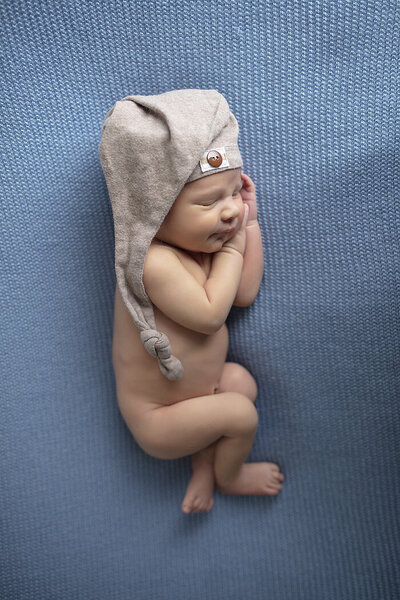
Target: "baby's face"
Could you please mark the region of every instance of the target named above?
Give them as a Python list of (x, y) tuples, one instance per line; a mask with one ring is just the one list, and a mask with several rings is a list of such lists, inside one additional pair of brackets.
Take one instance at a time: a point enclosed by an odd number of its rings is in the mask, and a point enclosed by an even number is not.
[(222, 245), (238, 231), (244, 214), (244, 206), (239, 192), (242, 187), (241, 168), (237, 168), (220, 173), (206, 176), (185, 185), (176, 199), (155, 237), (169, 244), (194, 252), (214, 253), (221, 249)]

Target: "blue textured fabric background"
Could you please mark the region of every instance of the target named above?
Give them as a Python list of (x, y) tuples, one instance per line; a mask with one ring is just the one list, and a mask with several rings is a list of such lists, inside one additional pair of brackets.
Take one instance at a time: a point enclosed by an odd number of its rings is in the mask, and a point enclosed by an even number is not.
[[(0, 426), (1, 600), (260, 600), (386, 600), (399, 597), (400, 269), (400, 127), (400, 3), (383, 0), (278, 2), (238, 1), (3, 1), (0, 6), (1, 60), (1, 403)], [(216, 89), (225, 95), (239, 122), (244, 169), (256, 183), (266, 269), (259, 295), (251, 308), (232, 308), (228, 323), (231, 335), (228, 359), (242, 363), (257, 377), (259, 426), (249, 461), (275, 460), (287, 479), (278, 497), (232, 497), (216, 494), (214, 508), (207, 514), (183, 515), (180, 506), (190, 474), (190, 457), (166, 462), (149, 457), (137, 446), (118, 411), (111, 357), (114, 287), (114, 238), (112, 214), (97, 151), (103, 117), (116, 100), (128, 94), (152, 94), (187, 87)]]

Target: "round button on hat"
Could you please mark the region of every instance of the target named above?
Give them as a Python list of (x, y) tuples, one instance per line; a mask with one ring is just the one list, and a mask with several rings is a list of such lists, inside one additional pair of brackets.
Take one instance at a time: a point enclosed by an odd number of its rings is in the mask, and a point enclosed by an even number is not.
[(221, 154), (217, 151), (215, 150), (211, 150), (207, 155), (207, 162), (213, 167), (217, 167), (221, 165), (222, 163), (222, 158)]

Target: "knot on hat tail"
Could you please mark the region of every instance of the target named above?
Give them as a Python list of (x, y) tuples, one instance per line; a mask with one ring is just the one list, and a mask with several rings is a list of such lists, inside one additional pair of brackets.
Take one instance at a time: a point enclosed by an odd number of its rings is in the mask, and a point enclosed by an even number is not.
[(166, 335), (156, 330), (148, 329), (141, 332), (140, 336), (145, 347), (148, 353), (155, 357), (160, 359), (164, 359), (168, 358), (171, 354), (171, 349), (169, 341)]
[(149, 354), (158, 359), (159, 366), (162, 373), (170, 380), (175, 380), (181, 378), (183, 373), (183, 367), (180, 361), (176, 357), (172, 356), (170, 343), (168, 338), (165, 334), (153, 329), (146, 329), (139, 334), (146, 350)]

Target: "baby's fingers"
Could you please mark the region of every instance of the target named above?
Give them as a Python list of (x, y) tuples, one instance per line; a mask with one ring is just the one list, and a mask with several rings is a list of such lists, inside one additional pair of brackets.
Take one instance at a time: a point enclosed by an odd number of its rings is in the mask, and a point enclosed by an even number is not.
[(244, 213), (243, 220), (241, 225), (241, 229), (243, 229), (245, 228), (247, 224), (249, 211), (249, 207), (247, 203), (244, 203)]

